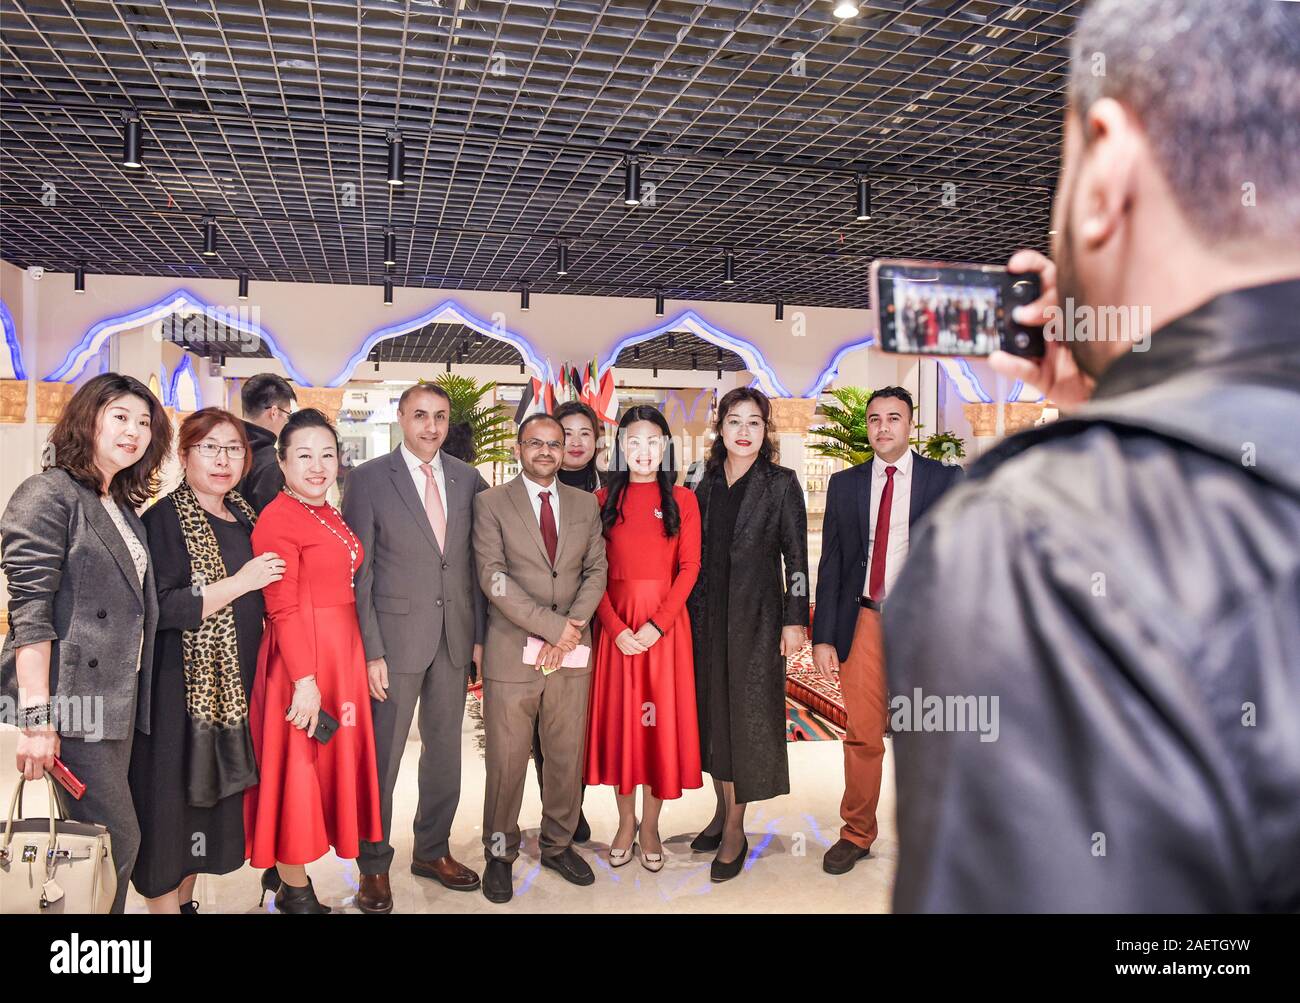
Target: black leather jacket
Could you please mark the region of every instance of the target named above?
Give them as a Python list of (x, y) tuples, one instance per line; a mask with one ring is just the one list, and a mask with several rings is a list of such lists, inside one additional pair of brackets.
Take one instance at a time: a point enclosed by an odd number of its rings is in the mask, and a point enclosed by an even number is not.
[(1076, 416), (1012, 438), (984, 458), (929, 516), (884, 613), (886, 654), (892, 694), (983, 695), (1000, 698), (996, 741), (970, 731), (895, 731), (900, 853), (894, 908), (907, 911), (1300, 911), (1300, 448), (1300, 280), (1226, 293), (1153, 334), (1149, 351), (1122, 356), (1105, 373), (1089, 406)]

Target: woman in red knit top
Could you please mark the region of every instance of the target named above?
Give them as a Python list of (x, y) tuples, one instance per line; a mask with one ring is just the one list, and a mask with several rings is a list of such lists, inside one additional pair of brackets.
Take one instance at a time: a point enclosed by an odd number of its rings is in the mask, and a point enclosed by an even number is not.
[[(596, 493), (602, 507), (609, 570), (607, 590), (598, 609), (594, 671), (591, 692), (585, 776), (587, 785), (615, 785), (620, 821), (608, 855), (615, 868), (630, 861), (639, 834), (643, 867), (656, 872), (664, 866), (658, 819), (663, 800), (680, 798), (683, 790), (703, 787), (690, 625), (684, 606), (699, 573), (701, 537), (698, 506), (692, 491), (676, 486), (668, 422), (655, 407), (639, 406), (627, 410), (620, 423), (609, 485)], [(643, 816), (638, 829), (635, 802), (637, 786), (643, 787)]]

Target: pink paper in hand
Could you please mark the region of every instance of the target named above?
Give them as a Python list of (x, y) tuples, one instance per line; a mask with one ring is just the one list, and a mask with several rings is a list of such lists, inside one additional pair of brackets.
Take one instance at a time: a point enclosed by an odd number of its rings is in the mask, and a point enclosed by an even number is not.
[[(590, 653), (589, 647), (579, 644), (572, 651), (565, 654), (561, 664), (563, 668), (584, 667), (588, 665)], [(544, 642), (541, 638), (529, 637), (526, 642), (523, 651), (523, 660), (525, 664), (536, 666)], [(543, 669), (544, 675), (556, 670), (553, 669)]]

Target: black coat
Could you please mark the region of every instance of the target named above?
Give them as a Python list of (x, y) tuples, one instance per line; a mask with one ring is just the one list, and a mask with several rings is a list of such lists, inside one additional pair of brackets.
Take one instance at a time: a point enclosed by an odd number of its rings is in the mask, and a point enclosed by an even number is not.
[[(727, 666), (732, 758), (736, 800), (741, 803), (762, 800), (790, 792), (785, 721), (785, 660), (780, 653), (781, 629), (787, 625), (807, 626), (809, 609), (806, 512), (802, 489), (793, 471), (759, 459), (742, 502), (731, 545), (731, 575), (726, 597), (728, 608)], [(722, 597), (711, 595), (707, 560), (688, 601), (694, 644), (695, 672), (702, 747), (709, 748), (710, 716), (708, 706), (710, 667), (709, 605)], [(713, 476), (705, 475), (696, 490), (706, 553), (708, 548), (709, 506)]]
[(243, 424), (252, 452), (252, 463), (247, 473), (235, 488), (259, 514), (278, 494), (285, 483), (276, 451), (278, 438), (272, 432), (245, 420)]
[[(867, 547), (870, 537), (871, 461), (836, 473), (829, 479), (823, 526), (822, 554), (820, 558), (812, 643), (833, 643), (841, 661), (848, 658), (860, 606), (858, 600), (863, 593), (870, 558)], [(921, 518), (963, 475), (962, 467), (946, 464), (915, 454), (912, 459), (913, 467), (909, 512), (909, 534), (914, 533)]]

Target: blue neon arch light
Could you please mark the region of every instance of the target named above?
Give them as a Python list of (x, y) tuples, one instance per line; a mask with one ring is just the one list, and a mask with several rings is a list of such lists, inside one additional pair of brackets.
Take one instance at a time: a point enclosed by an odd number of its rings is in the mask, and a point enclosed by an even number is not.
[(15, 322), (11, 312), (3, 300), (0, 300), (0, 325), (3, 329), (5, 343), (8, 349), (11, 365), (14, 375), (13, 379), (22, 380), (27, 379), (22, 362), (20, 345), (18, 341)]
[(187, 374), (194, 390), (195, 402), (195, 411), (203, 407), (201, 388), (194, 365), (192, 356), (186, 354), (183, 359), (172, 372), (165, 391), (164, 406), (178, 407), (178, 397), (182, 378)]
[[(994, 400), (988, 393), (966, 359), (959, 357), (936, 357), (940, 370), (952, 380), (959, 396), (968, 403), (990, 403)], [(839, 367), (844, 357), (854, 351), (867, 348), (876, 343), (873, 336), (863, 340), (852, 343), (837, 350), (829, 363), (806, 393), (805, 397), (817, 398), (824, 388), (838, 373)]]
[(242, 319), (236, 311), (229, 311), (212, 305), (188, 290), (180, 288), (157, 301), (129, 312), (110, 316), (95, 323), (55, 370), (42, 379), (46, 382), (71, 381), (77, 378), (108, 338), (115, 334), (187, 309), (203, 313), (214, 321), (233, 329), (260, 338), (294, 381), (303, 386), (313, 386), (297, 369), (271, 333), (259, 324)]
[(550, 380), (550, 366), (544, 362), (529, 341), (521, 335), (508, 329), (490, 324), (451, 299), (445, 299), (423, 314), (377, 329), (366, 336), (358, 350), (352, 355), (341, 372), (327, 383), (328, 387), (340, 387), (350, 379), (355, 368), (366, 359), (374, 345), (381, 341), (400, 336), (432, 323), (459, 323), (486, 336), (510, 345), (520, 352), (526, 366), (540, 379)]
[(787, 398), (794, 396), (785, 386), (756, 346), (709, 323), (692, 310), (687, 310), (653, 328), (625, 336), (618, 341), (599, 370), (601, 376), (613, 366), (623, 350), (668, 332), (686, 330), (715, 345), (732, 351), (741, 357), (749, 371), (755, 374), (757, 384), (768, 396)]
[(852, 343), (837, 350), (828, 364), (822, 371), (804, 396), (812, 398), (817, 398), (826, 385), (837, 376), (840, 363), (851, 352), (869, 347), (875, 343), (874, 337), (869, 336), (864, 340)]

